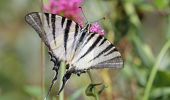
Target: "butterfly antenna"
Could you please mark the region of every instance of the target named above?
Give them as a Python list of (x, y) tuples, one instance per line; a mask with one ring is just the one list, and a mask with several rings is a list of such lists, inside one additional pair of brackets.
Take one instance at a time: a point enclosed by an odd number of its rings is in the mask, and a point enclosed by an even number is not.
[(107, 19), (105, 18), (107, 17), (103, 17), (99, 19), (92, 22), (89, 23), (92, 23), (99, 22), (99, 21)]
[(86, 22), (87, 24), (88, 22), (88, 21), (82, 8), (83, 7), (79, 7), (81, 11)]

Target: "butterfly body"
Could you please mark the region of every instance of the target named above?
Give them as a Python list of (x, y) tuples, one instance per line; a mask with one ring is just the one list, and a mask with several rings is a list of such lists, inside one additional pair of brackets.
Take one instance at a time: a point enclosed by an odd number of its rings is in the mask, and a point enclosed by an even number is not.
[(72, 73), (79, 75), (86, 72), (87, 70), (92, 69), (113, 68), (122, 68), (123, 66), (123, 61), (120, 53), (115, 46), (111, 43), (104, 37), (98, 34), (99, 33), (94, 33), (89, 31), (91, 24), (87, 24), (83, 27), (82, 27), (75, 22), (65, 17), (60, 16), (55, 14), (44, 13), (32, 12), (34, 13), (29, 13), (25, 18), (27, 23), (31, 25), (39, 35), (40, 37), (47, 47), (52, 61), (54, 62), (54, 66), (53, 70), (57, 71), (56, 72), (55, 78), (53, 80), (50, 89), (51, 91), (51, 88), (57, 78), (57, 76), (61, 61), (64, 61), (66, 64), (66, 72), (63, 78), (63, 84), (59, 92), (60, 93), (62, 89), (63, 89), (66, 82), (71, 76)]

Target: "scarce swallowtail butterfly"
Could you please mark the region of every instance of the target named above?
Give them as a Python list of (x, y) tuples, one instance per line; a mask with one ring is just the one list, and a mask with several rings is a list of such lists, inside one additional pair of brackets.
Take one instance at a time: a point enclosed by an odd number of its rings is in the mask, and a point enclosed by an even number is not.
[(47, 47), (52, 61), (54, 62), (53, 70), (57, 71), (56, 72), (56, 74), (53, 80), (50, 88), (48, 92), (50, 92), (52, 87), (54, 83), (57, 79), (57, 76), (61, 61), (64, 61), (66, 64), (66, 70), (65, 74), (62, 79), (63, 83), (61, 89), (60, 88), (59, 93), (61, 92), (65, 85), (66, 81), (70, 78), (72, 74), (75, 74), (80, 75), (81, 73), (85, 73), (87, 70), (92, 69), (113, 68), (122, 68), (123, 66), (123, 61), (120, 53), (115, 46), (104, 37), (100, 35), (97, 33), (93, 33), (89, 31), (91, 24), (87, 24), (83, 27), (80, 26), (75, 22), (65, 17), (59, 16), (60, 15), (45, 13), (33, 12), (28, 14), (27, 14), (25, 18), (27, 23), (33, 27)]

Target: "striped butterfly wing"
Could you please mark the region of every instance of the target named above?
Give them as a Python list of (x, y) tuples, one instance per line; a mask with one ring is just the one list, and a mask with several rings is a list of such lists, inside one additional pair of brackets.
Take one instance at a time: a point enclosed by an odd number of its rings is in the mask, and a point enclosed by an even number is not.
[[(45, 43), (49, 50), (49, 53), (51, 57), (51, 59), (54, 63), (53, 71), (54, 69), (56, 72), (56, 73), (53, 79), (47, 95), (47, 97), (50, 93), (51, 89), (53, 85), (57, 79), (58, 71), (60, 66), (60, 62), (63, 61), (69, 61), (69, 59), (72, 59), (74, 54), (75, 54), (75, 50), (80, 43), (76, 43), (80, 40), (76, 37), (81, 37), (82, 32), (80, 32), (81, 28), (78, 24), (71, 20), (61, 16), (59, 16), (55, 14), (43, 13), (34, 12), (26, 15), (25, 19), (27, 23), (31, 25), (39, 35), (43, 42)], [(81, 34), (78, 34), (79, 33)]]
[[(55, 63), (58, 61), (60, 62), (61, 60), (66, 62), (69, 66), (64, 76), (63, 77), (63, 84), (59, 92), (60, 93), (64, 87), (64, 86), (66, 82), (70, 77), (72, 73), (76, 73), (76, 74), (84, 72), (86, 69), (101, 68), (122, 68), (123, 66), (123, 61), (121, 55), (113, 44), (111, 44), (108, 40), (96, 33), (91, 33), (89, 32), (90, 24), (88, 24), (84, 27), (82, 28), (76, 23), (75, 22), (64, 17), (59, 16), (54, 14), (42, 13), (35, 12), (27, 15), (26, 16), (26, 20), (28, 24), (29, 24), (35, 29), (46, 45), (51, 53), (52, 57), (56, 58), (58, 60), (53, 62)], [(56, 75), (53, 80), (48, 93), (48, 95), (51, 90), (52, 86), (57, 78), (56, 79), (58, 72), (58, 67), (55, 67), (56, 65), (54, 67), (56, 72)]]
[(74, 53), (73, 49), (71, 48), (75, 47), (74, 42), (75, 42), (75, 38), (79, 32), (80, 32), (81, 28), (78, 24), (71, 20), (61, 16), (59, 16), (55, 14), (43, 13), (34, 12), (27, 14), (25, 20), (26, 18), (27, 23), (31, 25), (36, 31), (42, 39), (43, 41), (46, 45), (52, 54), (53, 55), (58, 58), (61, 62), (61, 60), (67, 61), (66, 60), (71, 58)]
[[(85, 72), (89, 69), (93, 69), (110, 68), (122, 68), (123, 66), (123, 61), (120, 53), (113, 44), (112, 44), (106, 39), (102, 36), (97, 33), (91, 33), (86, 30), (90, 28), (85, 29), (80, 32), (81, 33), (80, 37), (77, 37), (78, 42), (76, 42), (78, 45), (72, 60), (69, 63), (69, 68), (66, 72), (63, 78), (63, 84), (61, 88), (60, 89), (58, 94), (62, 91), (64, 87), (66, 82), (70, 77), (72, 73), (74, 73), (78, 75)], [(81, 37), (82, 37), (83, 41), (84, 42), (79, 41)], [(87, 28), (88, 26), (90, 27), (90, 25), (87, 25)], [(83, 35), (83, 38), (82, 36)]]
[(83, 43), (80, 47), (81, 48), (74, 58), (71, 63), (77, 68), (74, 69), (79, 70), (94, 69), (94, 68), (98, 69), (105, 68), (122, 68), (123, 66), (123, 61), (120, 53), (115, 46), (111, 43), (104, 37), (96, 33), (86, 33), (88, 34)]

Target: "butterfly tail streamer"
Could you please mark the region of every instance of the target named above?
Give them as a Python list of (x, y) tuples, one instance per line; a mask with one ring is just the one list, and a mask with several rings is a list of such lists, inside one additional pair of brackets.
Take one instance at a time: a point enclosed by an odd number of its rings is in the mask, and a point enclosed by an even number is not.
[(68, 79), (71, 77), (72, 73), (69, 71), (67, 71), (63, 77), (62, 82), (63, 82), (61, 87), (57, 95), (59, 95), (63, 89)]
[(44, 98), (48, 98), (50, 94), (51, 90), (57, 79), (59, 67), (58, 68), (57, 70), (54, 69), (55, 67), (52, 69), (55, 70), (55, 75), (53, 79), (52, 80), (51, 84), (47, 93), (47, 96)]
[(60, 63), (61, 63), (54, 55), (53, 57), (53, 53), (49, 51), (48, 53), (49, 53), (51, 60), (54, 64), (54, 66), (52, 70), (56, 71), (55, 72), (55, 75), (53, 79), (52, 80), (51, 84), (47, 93), (47, 96), (44, 98), (48, 98), (50, 94), (51, 90), (57, 79), (58, 73), (59, 67), (60, 69)]

